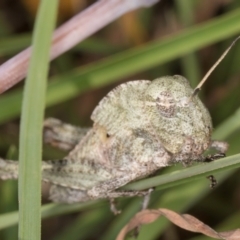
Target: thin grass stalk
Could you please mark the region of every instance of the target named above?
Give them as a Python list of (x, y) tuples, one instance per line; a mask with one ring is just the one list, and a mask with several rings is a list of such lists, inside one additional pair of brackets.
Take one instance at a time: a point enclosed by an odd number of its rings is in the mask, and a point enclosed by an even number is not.
[(41, 240), (41, 171), (42, 149), (42, 125), (44, 112), (48, 67), (48, 63), (51, 39), (52, 33), (54, 28), (56, 17), (56, 12), (58, 4), (58, 0), (54, 0), (50, 1), (46, 0), (41, 0), (34, 29), (33, 40), (33, 50), (25, 86), (22, 108), (20, 131), (19, 173), (19, 190), (18, 194), (19, 200), (19, 225), (18, 238), (26, 240)]

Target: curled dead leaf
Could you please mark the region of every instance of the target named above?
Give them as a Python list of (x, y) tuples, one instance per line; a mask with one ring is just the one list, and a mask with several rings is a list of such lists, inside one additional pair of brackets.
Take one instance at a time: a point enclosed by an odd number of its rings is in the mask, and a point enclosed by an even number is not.
[(161, 216), (165, 217), (173, 223), (178, 226), (189, 231), (201, 233), (205, 235), (216, 239), (235, 240), (240, 239), (240, 229), (236, 229), (231, 231), (223, 232), (217, 232), (196, 218), (190, 215), (186, 214), (180, 214), (168, 209), (160, 208), (161, 209), (152, 210), (150, 209), (144, 210), (136, 214), (129, 222), (126, 226), (124, 226), (118, 235), (116, 240), (123, 240), (128, 232), (144, 224), (148, 224), (153, 222)]

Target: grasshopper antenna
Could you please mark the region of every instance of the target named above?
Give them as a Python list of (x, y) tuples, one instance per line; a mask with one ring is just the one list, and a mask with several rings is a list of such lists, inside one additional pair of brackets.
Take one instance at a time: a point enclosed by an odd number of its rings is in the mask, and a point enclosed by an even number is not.
[(217, 61), (205, 75), (201, 81), (194, 90), (192, 95), (191, 96), (189, 100), (190, 100), (195, 96), (196, 96), (201, 89), (202, 86), (205, 82), (209, 76), (213, 71), (225, 57), (231, 49), (240, 38), (240, 37), (239, 35), (225, 51), (220, 57)]

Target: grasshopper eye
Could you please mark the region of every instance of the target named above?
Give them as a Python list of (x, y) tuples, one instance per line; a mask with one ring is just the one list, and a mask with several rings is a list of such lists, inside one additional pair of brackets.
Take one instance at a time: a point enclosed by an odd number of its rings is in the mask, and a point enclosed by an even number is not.
[(166, 117), (170, 118), (175, 116), (175, 108), (176, 106), (175, 101), (170, 93), (166, 91), (164, 91), (160, 93), (156, 100), (156, 104), (159, 111), (161, 115), (165, 116)]

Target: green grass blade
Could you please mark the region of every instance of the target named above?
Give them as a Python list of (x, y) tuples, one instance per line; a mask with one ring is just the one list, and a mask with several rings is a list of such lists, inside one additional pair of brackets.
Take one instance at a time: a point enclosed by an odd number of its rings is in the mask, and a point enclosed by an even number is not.
[(127, 185), (124, 189), (133, 190), (141, 190), (146, 189), (157, 186), (157, 190), (163, 189), (193, 181), (198, 179), (204, 176), (207, 177), (208, 175), (240, 167), (240, 154), (236, 154), (210, 163), (194, 166), (167, 174), (161, 175), (143, 180)]
[(41, 177), (42, 143), (42, 126), (45, 102), (45, 96), (47, 81), (49, 52), (50, 48), (52, 32), (54, 28), (55, 23), (58, 0), (44, 0), (40, 2), (40, 6), (34, 30), (33, 43), (33, 51), (31, 56), (29, 69), (24, 90), (24, 95), (22, 109), (20, 132), (19, 174), (19, 228), (18, 235), (19, 239), (36, 240), (41, 238)]
[[(77, 69), (57, 77), (54, 77), (54, 81), (49, 84), (47, 95), (47, 106), (51, 106), (61, 102), (65, 101), (78, 95), (84, 91), (106, 85), (116, 81), (121, 78), (128, 76), (137, 72), (149, 69), (181, 56), (192, 51), (194, 51), (217, 41), (224, 39), (240, 32), (240, 23), (239, 19), (240, 13), (240, 9), (237, 9), (206, 23), (201, 24), (185, 30), (180, 33), (162, 40), (149, 43), (144, 46), (136, 48), (117, 54), (106, 59)], [(21, 91), (17, 90), (0, 97), (0, 107), (1, 111), (0, 120), (0, 124), (10, 119), (19, 115), (20, 111)]]

